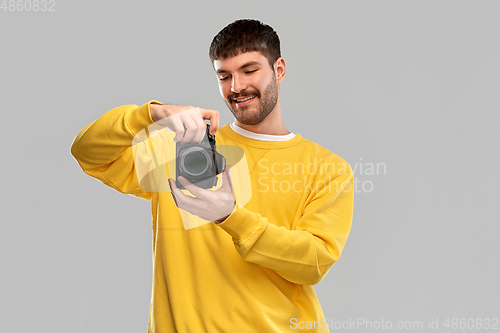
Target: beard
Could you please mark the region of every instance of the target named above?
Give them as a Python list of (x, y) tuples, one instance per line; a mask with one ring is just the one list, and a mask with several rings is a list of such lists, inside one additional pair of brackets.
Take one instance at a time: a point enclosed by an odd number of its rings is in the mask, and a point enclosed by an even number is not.
[[(278, 98), (278, 84), (276, 79), (274, 76), (272, 81), (266, 88), (263, 94), (256, 90), (251, 91), (243, 90), (238, 94), (229, 95), (227, 100), (225, 100), (226, 104), (236, 119), (241, 123), (245, 125), (254, 125), (259, 123), (262, 121), (272, 112), (276, 105)], [(248, 96), (252, 96), (255, 95), (259, 100), (259, 105), (252, 105), (237, 107), (232, 103), (233, 99)]]

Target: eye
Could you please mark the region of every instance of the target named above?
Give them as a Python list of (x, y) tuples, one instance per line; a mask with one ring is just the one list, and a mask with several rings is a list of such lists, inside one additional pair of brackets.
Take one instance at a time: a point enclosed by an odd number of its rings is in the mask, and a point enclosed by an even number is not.
[(228, 77), (220, 77), (219, 80), (222, 81), (226, 80)]
[(245, 72), (246, 74), (250, 74), (255, 72), (258, 70), (256, 69), (254, 70)]

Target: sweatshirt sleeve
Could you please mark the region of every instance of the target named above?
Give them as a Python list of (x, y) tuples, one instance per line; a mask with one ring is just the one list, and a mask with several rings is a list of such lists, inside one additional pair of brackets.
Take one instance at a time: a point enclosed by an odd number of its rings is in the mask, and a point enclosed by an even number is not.
[(244, 207), (238, 207), (224, 222), (217, 224), (233, 237), (233, 241), (237, 250), (244, 260), (260, 265), (273, 270), (285, 279), (293, 283), (304, 285), (313, 285), (320, 282), (340, 256), (349, 234), (351, 226), (353, 213), (353, 173), (349, 166), (348, 172), (337, 176), (320, 191), (311, 197), (307, 204), (301, 217), (292, 230), (274, 224), (265, 217)]
[(132, 195), (147, 200), (151, 200), (151, 192), (140, 187), (134, 164), (134, 156), (132, 146), (137, 133), (154, 123), (151, 117), (150, 108), (150, 103), (162, 104), (156, 101), (151, 101), (141, 106), (131, 105), (120, 106), (109, 111), (95, 121), (85, 127), (76, 137), (70, 151), (84, 172), (122, 193)]

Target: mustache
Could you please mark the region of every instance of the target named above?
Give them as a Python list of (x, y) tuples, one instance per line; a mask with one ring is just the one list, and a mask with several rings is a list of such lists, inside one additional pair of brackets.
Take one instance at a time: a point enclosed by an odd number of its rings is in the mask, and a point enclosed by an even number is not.
[(234, 99), (245, 97), (252, 96), (260, 97), (260, 92), (257, 90), (248, 92), (244, 90), (236, 94), (236, 93), (229, 95), (228, 98), (230, 101), (234, 101)]

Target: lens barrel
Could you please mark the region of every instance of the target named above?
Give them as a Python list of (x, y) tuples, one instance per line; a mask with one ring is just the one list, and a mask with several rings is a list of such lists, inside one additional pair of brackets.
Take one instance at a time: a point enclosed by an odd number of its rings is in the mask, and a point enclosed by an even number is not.
[(198, 147), (190, 147), (182, 152), (182, 155), (180, 159), (180, 166), (183, 172), (191, 176), (200, 176), (204, 174), (209, 168), (212, 164), (209, 156), (205, 149)]

